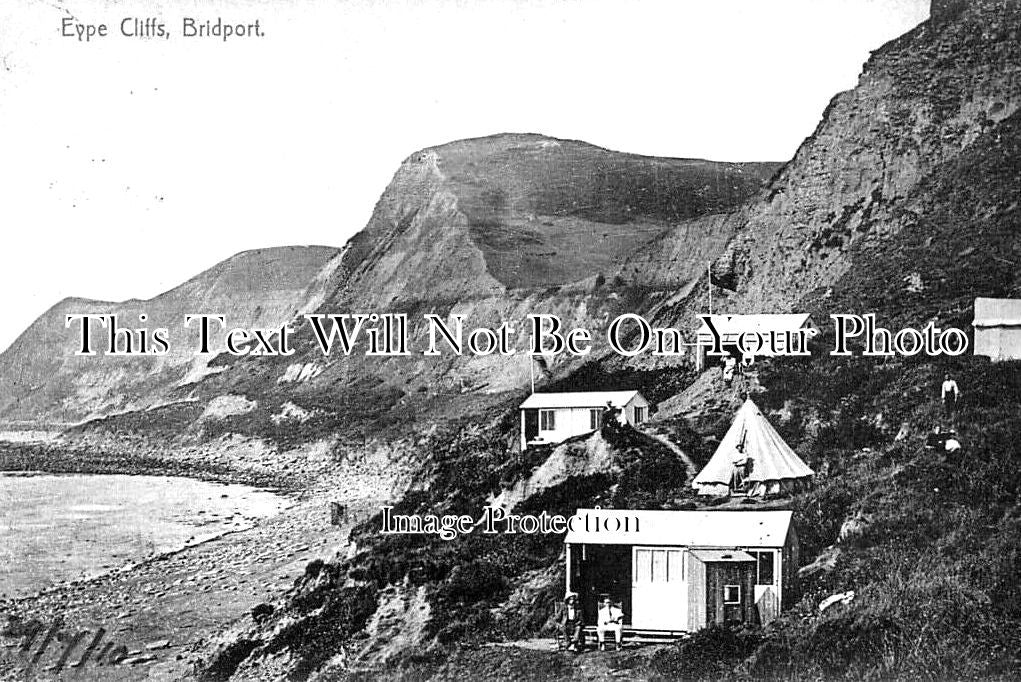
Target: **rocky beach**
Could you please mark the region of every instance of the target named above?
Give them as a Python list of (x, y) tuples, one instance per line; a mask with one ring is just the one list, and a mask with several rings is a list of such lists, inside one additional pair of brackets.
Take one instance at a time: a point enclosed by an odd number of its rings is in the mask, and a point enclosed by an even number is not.
[[(330, 444), (265, 455), (275, 463), (290, 456), (291, 467), (260, 466), (259, 443), (239, 444), (182, 452), (166, 457), (126, 457), (123, 449), (100, 450), (65, 441), (43, 444), (7, 444), (0, 452), (0, 468), (13, 472), (30, 456), (34, 472), (107, 474), (182, 475), (224, 483), (255, 485), (278, 492), (288, 506), (272, 516), (247, 521), (242, 529), (225, 528), (219, 536), (109, 571), (90, 579), (65, 581), (33, 594), (0, 600), (0, 679), (23, 680), (63, 679), (69, 674), (84, 674), (89, 679), (178, 679), (192, 677), (221, 643), (226, 628), (236, 629), (251, 625), (255, 606), (265, 609), (286, 596), (312, 561), (342, 559), (349, 551), (348, 534), (354, 525), (372, 516), (393, 492), (398, 468), (380, 474), (370, 459), (349, 457), (338, 462)], [(343, 503), (345, 510), (337, 525), (331, 524), (330, 502)], [(296, 481), (314, 481), (301, 488)]]

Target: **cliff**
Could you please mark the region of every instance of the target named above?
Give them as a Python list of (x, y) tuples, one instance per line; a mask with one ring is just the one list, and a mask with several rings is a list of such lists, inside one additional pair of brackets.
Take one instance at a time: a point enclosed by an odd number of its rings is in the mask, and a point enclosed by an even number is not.
[[(719, 285), (735, 291), (730, 306), (735, 311), (787, 311), (811, 297), (824, 309), (828, 290), (839, 281), (869, 268), (872, 257), (897, 245), (900, 233), (940, 210), (939, 203), (953, 196), (935, 178), (945, 174), (972, 148), (999, 145), (1014, 132), (1009, 120), (1021, 103), (1021, 7), (1015, 2), (938, 2), (933, 9), (934, 18), (876, 51), (865, 66), (856, 89), (834, 96), (819, 125), (758, 201), (727, 217), (736, 235), (713, 269)], [(972, 289), (968, 295), (990, 295), (987, 289)], [(1003, 183), (995, 191), (1011, 192), (1011, 183)], [(954, 228), (962, 233), (969, 228), (959, 224)], [(890, 295), (906, 295), (905, 287)]]
[[(335, 248), (312, 246), (253, 250), (233, 256), (175, 288), (152, 299), (115, 302), (70, 298), (59, 302), (34, 322), (0, 357), (0, 421), (66, 423), (114, 412), (142, 409), (188, 396), (189, 386), (209, 372), (208, 358), (196, 357), (198, 328), (184, 329), (185, 314), (218, 313), (227, 315), (229, 324), (242, 327), (276, 327), (292, 319), (297, 312), (321, 296), (322, 282), (315, 277), (339, 251)], [(91, 357), (75, 355), (81, 344), (81, 323), (65, 326), (67, 314), (114, 314), (120, 327), (130, 329), (167, 327), (170, 335), (170, 352), (163, 356), (120, 357), (104, 355), (107, 331), (97, 323), (92, 324), (93, 347), (101, 354)]]

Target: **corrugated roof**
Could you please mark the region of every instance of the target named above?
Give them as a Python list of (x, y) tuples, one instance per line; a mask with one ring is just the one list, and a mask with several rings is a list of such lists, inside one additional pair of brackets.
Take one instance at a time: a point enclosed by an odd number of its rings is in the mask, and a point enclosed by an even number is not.
[(692, 481), (692, 486), (697, 488), (703, 485), (729, 485), (733, 476), (735, 463), (749, 458), (753, 461), (750, 473), (745, 477), (746, 481), (754, 482), (777, 481), (814, 476), (814, 472), (784, 441), (751, 400), (747, 399), (735, 416), (734, 421), (710, 460)]
[[(736, 315), (713, 315), (709, 316), (714, 327), (720, 335), (725, 337), (747, 332), (758, 332), (766, 334), (770, 331), (775, 331), (779, 333), (798, 330), (806, 326), (815, 327), (811, 322), (810, 315), (806, 313), (794, 314), (758, 314)], [(697, 333), (698, 337), (712, 339), (712, 334), (704, 320)]]
[(1021, 299), (1010, 299), (976, 298), (974, 306), (975, 317), (973, 323), (975, 327), (1021, 326)]
[(635, 390), (628, 391), (580, 392), (546, 393), (535, 393), (530, 396), (520, 405), (520, 409), (547, 408), (564, 408), (605, 407), (609, 401), (616, 407), (623, 407), (640, 393)]
[[(793, 512), (780, 510), (760, 511), (733, 511), (729, 510), (691, 511), (622, 510), (604, 509), (579, 509), (565, 538), (566, 543), (622, 545), (677, 546), (709, 548), (756, 547), (782, 547), (786, 540)], [(595, 519), (604, 520), (610, 524), (608, 529), (600, 523), (597, 527)]]
[(734, 550), (697, 550), (690, 553), (704, 563), (737, 562), (754, 562), (755, 558), (745, 552)]

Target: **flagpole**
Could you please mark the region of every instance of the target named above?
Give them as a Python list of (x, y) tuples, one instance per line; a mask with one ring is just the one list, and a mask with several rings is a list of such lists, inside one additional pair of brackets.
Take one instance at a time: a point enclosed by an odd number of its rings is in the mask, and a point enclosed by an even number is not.
[(528, 355), (529, 363), (531, 383), (531, 393), (534, 394), (535, 392), (535, 387), (534, 364), (534, 356)]
[(711, 262), (707, 262), (707, 273), (708, 295), (708, 311), (711, 316), (712, 313), (712, 293), (711, 270)]

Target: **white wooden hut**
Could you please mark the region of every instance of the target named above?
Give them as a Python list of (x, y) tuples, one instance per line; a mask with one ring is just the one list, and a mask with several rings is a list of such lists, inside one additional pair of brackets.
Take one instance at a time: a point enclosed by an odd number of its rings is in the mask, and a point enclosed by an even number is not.
[(974, 306), (974, 354), (987, 356), (996, 361), (1014, 359), (1021, 359), (1021, 299), (976, 298)]
[(798, 543), (790, 510), (746, 511), (718, 510), (700, 511), (670, 511), (579, 509), (566, 536), (566, 588), (579, 594), (586, 619), (595, 622), (597, 602), (604, 593), (622, 606), (625, 628), (636, 633), (683, 634), (717, 623), (765, 624), (774, 619), (781, 609), (797, 600)]
[(621, 391), (543, 393), (533, 393), (520, 405), (521, 448), (525, 449), (530, 445), (556, 444), (575, 436), (584, 434), (601, 428), (603, 415), (609, 405), (617, 409), (619, 422), (637, 426), (648, 419), (650, 403), (637, 390)]

